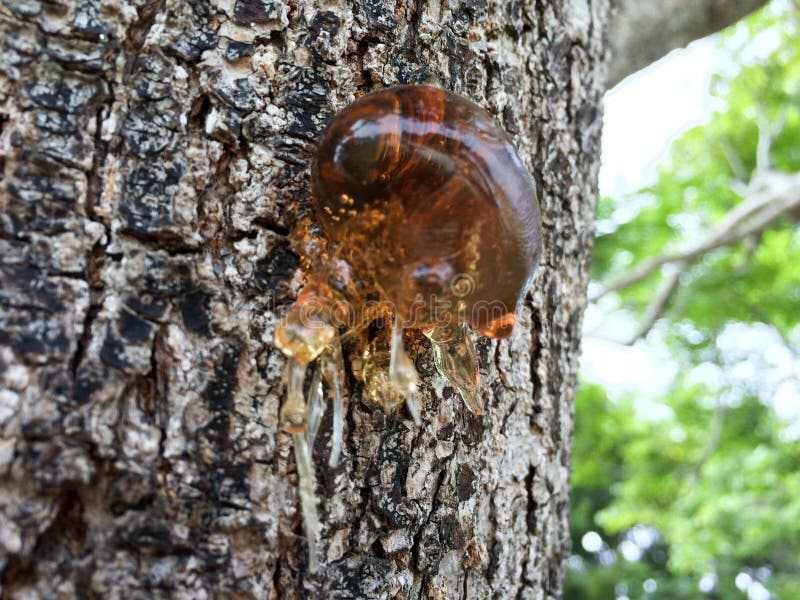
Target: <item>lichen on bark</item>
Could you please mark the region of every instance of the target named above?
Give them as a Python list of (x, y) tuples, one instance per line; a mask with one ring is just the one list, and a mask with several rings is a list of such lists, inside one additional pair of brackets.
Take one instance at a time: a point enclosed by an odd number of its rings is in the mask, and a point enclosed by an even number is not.
[[(152, 2), (1, 0), (0, 11), (0, 583), (3, 597), (200, 598), (204, 597), (557, 598), (568, 548), (568, 470), (579, 337), (588, 273), (598, 152), (606, 2), (582, 0), (550, 3), (467, 0), (463, 2), (222, 0)], [(478, 343), (487, 415), (473, 418), (435, 371), (425, 338), (414, 339), (409, 348), (422, 376), (423, 426), (417, 428), (404, 412), (390, 418), (366, 402), (355, 379), (349, 375), (344, 457), (336, 469), (316, 460), (325, 565), (317, 576), (307, 574), (290, 437), (277, 427), (283, 359), (271, 342), (275, 324), (304, 282), (286, 236), (309, 207), (308, 168), (316, 138), (331, 115), (358, 95), (381, 86), (433, 81), (486, 106), (512, 135), (539, 187), (546, 246), (542, 264), (510, 341)], [(314, 455), (327, 456), (331, 424), (324, 420)]]

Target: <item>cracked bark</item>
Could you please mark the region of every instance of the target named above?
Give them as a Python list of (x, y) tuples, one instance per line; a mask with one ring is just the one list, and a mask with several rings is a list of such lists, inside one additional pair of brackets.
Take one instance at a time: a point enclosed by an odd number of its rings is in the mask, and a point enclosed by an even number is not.
[[(549, 3), (371, 1), (314, 3), (271, 0), (133, 2), (2, 0), (0, 7), (0, 429), (0, 594), (3, 598), (302, 597), (359, 598), (557, 598), (569, 545), (567, 507), (569, 456), (580, 327), (588, 275), (599, 139), (606, 1)], [(422, 335), (410, 347), (422, 376), (423, 426), (417, 429), (403, 412), (389, 419), (362, 399), (359, 385), (349, 376), (344, 455), (339, 468), (317, 459), (325, 567), (313, 578), (306, 571), (290, 437), (277, 429), (283, 359), (271, 342), (274, 326), (303, 283), (286, 237), (309, 203), (308, 167), (314, 141), (329, 117), (357, 95), (385, 85), (434, 81), (485, 105), (513, 135), (539, 186), (545, 237), (544, 260), (510, 341), (478, 343), (488, 415), (474, 419), (436, 373)], [(330, 414), (316, 441), (315, 457), (328, 456)]]

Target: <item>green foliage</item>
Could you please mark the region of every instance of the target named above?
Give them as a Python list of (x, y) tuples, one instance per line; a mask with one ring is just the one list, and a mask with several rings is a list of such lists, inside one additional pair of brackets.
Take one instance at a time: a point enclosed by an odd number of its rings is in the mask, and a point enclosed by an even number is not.
[[(715, 88), (724, 109), (713, 114), (710, 123), (690, 130), (673, 144), (670, 155), (660, 168), (658, 180), (652, 187), (619, 199), (602, 198), (598, 211), (599, 229), (605, 233), (597, 237), (593, 274), (598, 281), (611, 281), (645, 259), (687, 248), (716, 224), (732, 208), (742, 201), (735, 184), (744, 185), (755, 169), (760, 128), (775, 128), (770, 155), (770, 168), (786, 172), (800, 172), (800, 20), (796, 10), (776, 16), (763, 11), (746, 25), (755, 37), (769, 32), (784, 42), (763, 61), (743, 67), (734, 79), (718, 79)], [(797, 215), (789, 215), (761, 240), (751, 239), (712, 252), (692, 266), (683, 276), (680, 291), (665, 315), (675, 321), (687, 317), (701, 330), (717, 330), (727, 319), (752, 322), (769, 321), (785, 333), (800, 323), (798, 276), (800, 272), (800, 236), (796, 228)], [(651, 277), (620, 291), (620, 300), (636, 314), (642, 315), (661, 276), (657, 271)], [(712, 309), (720, 306), (730, 306), (731, 313)], [(631, 206), (641, 207), (629, 218)]]
[[(712, 250), (686, 268), (656, 327), (679, 366), (676, 378), (662, 399), (658, 419), (647, 415), (640, 397), (612, 397), (599, 385), (585, 381), (577, 398), (572, 489), (572, 553), (564, 597), (585, 600), (617, 597), (679, 600), (692, 598), (741, 599), (749, 577), (769, 590), (771, 598), (794, 599), (800, 589), (800, 442), (768, 402), (772, 391), (761, 378), (759, 350), (740, 347), (733, 354), (725, 340), (735, 328), (772, 328), (796, 356), (800, 351), (800, 215), (788, 214), (758, 236)], [(723, 35), (721, 43), (745, 64), (734, 77), (717, 76), (713, 88), (720, 107), (707, 124), (692, 129), (675, 141), (652, 186), (623, 198), (602, 198), (599, 207), (593, 278), (601, 284), (611, 282), (647, 259), (689, 248), (742, 201), (741, 191), (756, 169), (760, 134), (772, 128), (768, 168), (794, 174), (800, 168), (800, 9), (765, 9)], [(666, 274), (658, 269), (644, 279), (614, 293), (614, 309), (641, 319)], [(749, 58), (753, 46), (772, 39), (775, 49), (757, 61)], [(584, 549), (583, 540), (599, 533), (603, 548)], [(733, 375), (745, 365), (756, 371), (750, 379)]]
[[(626, 584), (631, 598), (697, 598), (700, 577), (714, 572), (719, 579), (714, 598), (741, 598), (732, 585), (737, 572), (766, 566), (779, 574), (774, 582), (785, 589), (800, 590), (800, 442), (779, 439), (785, 425), (760, 399), (746, 396), (740, 404), (728, 406), (718, 400), (726, 391), (677, 382), (667, 401), (672, 416), (655, 422), (637, 416), (632, 399), (610, 401), (600, 386), (585, 385), (577, 399), (573, 485), (573, 547), (583, 559), (583, 569), (570, 573), (567, 598), (609, 598), (618, 584)], [(655, 528), (666, 542), (645, 548), (640, 561), (627, 562), (618, 551), (615, 564), (603, 567), (580, 545), (585, 532), (596, 530), (611, 548), (618, 548), (630, 529), (642, 523)], [(657, 581), (657, 593), (643, 594), (642, 583), (649, 578)]]

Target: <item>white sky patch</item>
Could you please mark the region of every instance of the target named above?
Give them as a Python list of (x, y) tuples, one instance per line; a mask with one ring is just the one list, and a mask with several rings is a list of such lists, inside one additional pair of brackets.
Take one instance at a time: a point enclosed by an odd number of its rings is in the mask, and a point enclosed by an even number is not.
[(656, 400), (666, 392), (677, 372), (679, 366), (672, 361), (666, 348), (655, 340), (657, 334), (653, 332), (648, 340), (640, 340), (632, 346), (623, 345), (615, 341), (626, 338), (637, 325), (627, 313), (620, 311), (609, 313), (591, 304), (586, 311), (582, 348), (581, 373), (584, 379), (602, 384), (612, 396), (630, 393), (637, 394), (637, 409), (645, 416), (655, 419), (668, 418), (671, 414), (670, 409)]
[(627, 562), (636, 562), (640, 560), (643, 554), (642, 549), (635, 543), (629, 540), (624, 540), (619, 544), (618, 549)]
[(718, 578), (716, 574), (712, 573), (705, 573), (701, 578), (699, 582), (698, 586), (701, 592), (705, 593), (709, 593), (713, 590), (717, 583)]
[(656, 63), (626, 79), (606, 94), (600, 177), (600, 194), (617, 196), (635, 191), (654, 181), (658, 162), (664, 158), (672, 141), (685, 130), (709, 120), (715, 102), (708, 91), (712, 74), (719, 71), (721, 65), (732, 63), (729, 53), (721, 49), (713, 39), (706, 38), (692, 43), (685, 49), (674, 51)]
[(584, 549), (588, 552), (595, 553), (600, 551), (603, 547), (603, 542), (601, 536), (597, 532), (593, 531), (588, 531), (582, 538), (581, 542)]

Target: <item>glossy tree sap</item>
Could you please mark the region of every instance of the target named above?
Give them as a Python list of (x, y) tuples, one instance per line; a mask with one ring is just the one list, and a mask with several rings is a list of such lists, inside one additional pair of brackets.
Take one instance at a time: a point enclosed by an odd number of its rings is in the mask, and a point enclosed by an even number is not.
[[(320, 138), (312, 169), (314, 219), (321, 229), (321, 240), (308, 221), (295, 233), (308, 283), (276, 331), (276, 344), (288, 356), (287, 397), (281, 411), (281, 424), (294, 434), (301, 484), (301, 498), (310, 544), (310, 568), (315, 566), (313, 541), (319, 530), (313, 491), (309, 437), (316, 435), (324, 380), (334, 400), (333, 465), (339, 458), (342, 434), (344, 369), (340, 339), (345, 335), (361, 342), (361, 375), (366, 395), (389, 412), (405, 400), (414, 419), (420, 421), (414, 394), (418, 379), (413, 363), (403, 347), (403, 329), (418, 328), (431, 340), (437, 369), (458, 389), (473, 414), (483, 414), (477, 360), (470, 329), (492, 338), (508, 338), (514, 327), (516, 306), (531, 283), (541, 252), (540, 216), (534, 186), (510, 139), (488, 112), (461, 96), (430, 86), (403, 86), (363, 96), (337, 114)], [(307, 399), (303, 392), (306, 368), (318, 358)], [(379, 318), (388, 325), (369, 338), (367, 327)]]

